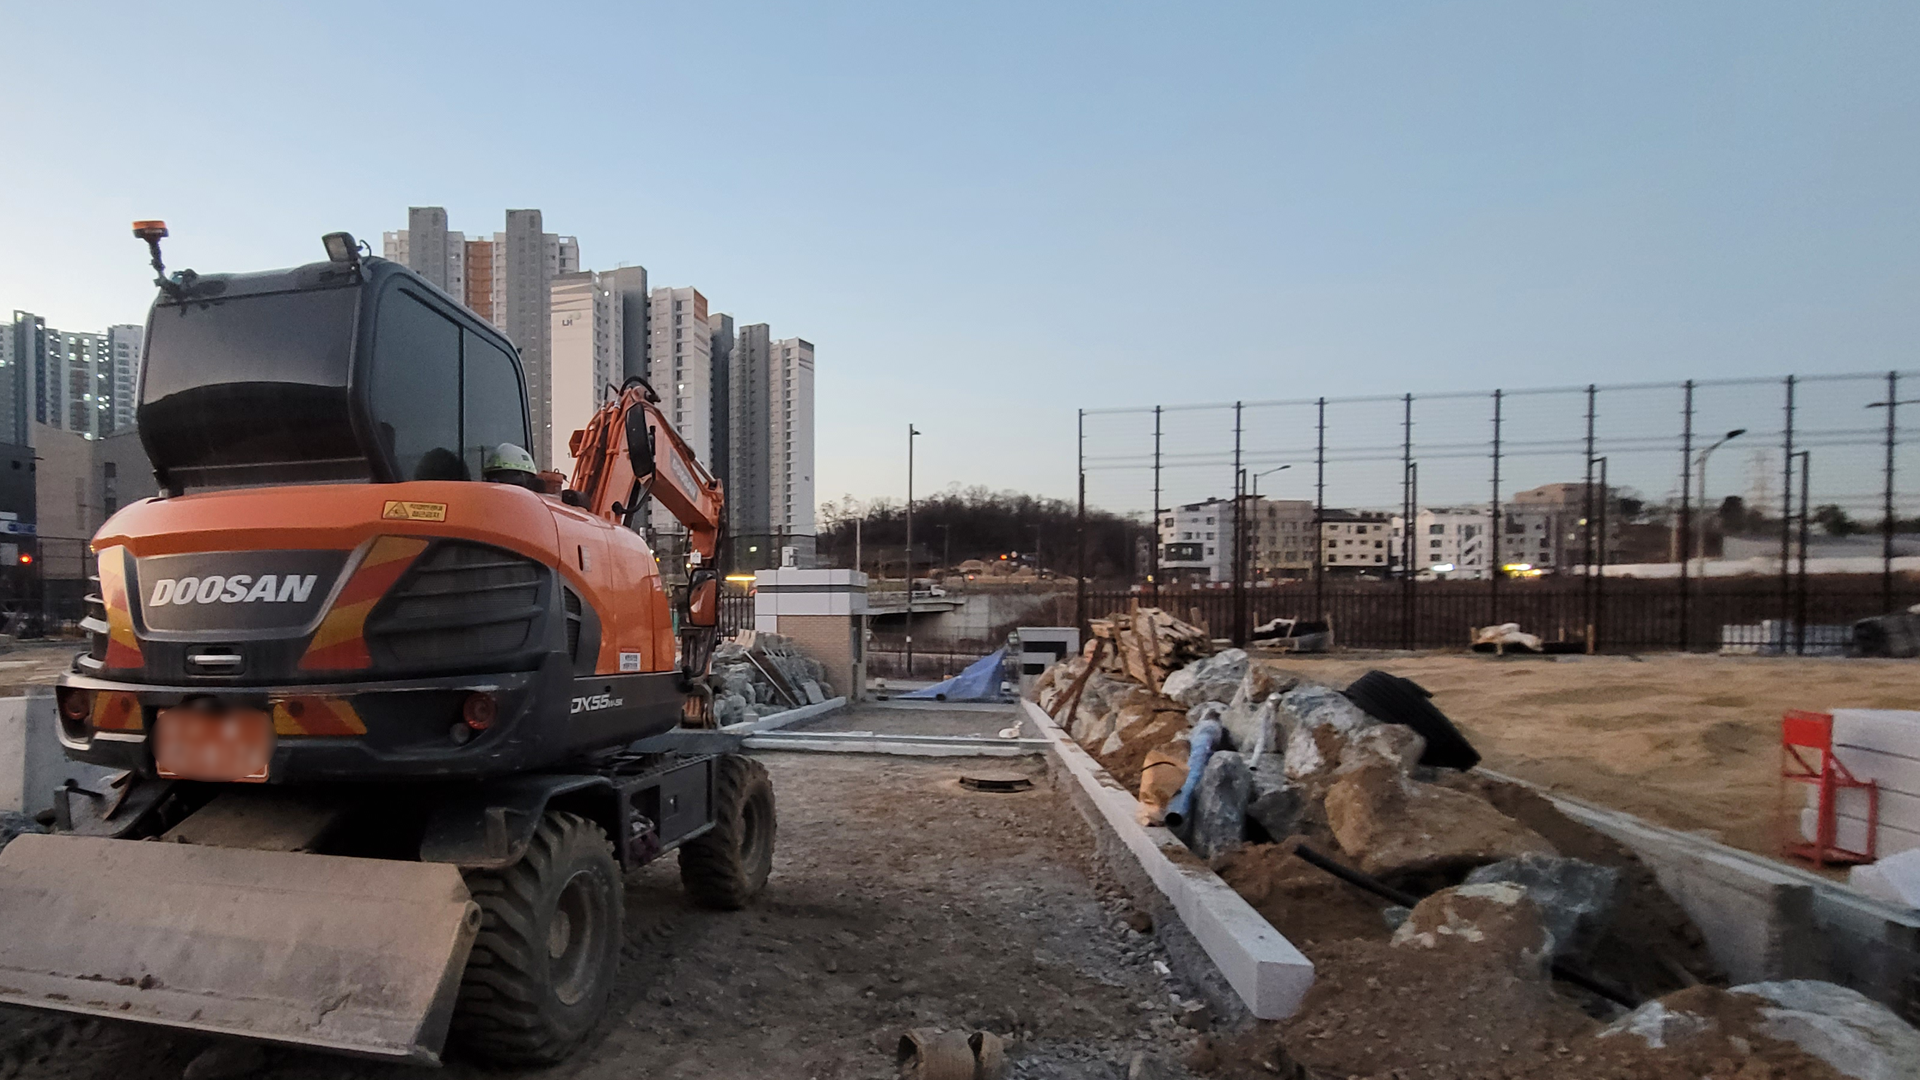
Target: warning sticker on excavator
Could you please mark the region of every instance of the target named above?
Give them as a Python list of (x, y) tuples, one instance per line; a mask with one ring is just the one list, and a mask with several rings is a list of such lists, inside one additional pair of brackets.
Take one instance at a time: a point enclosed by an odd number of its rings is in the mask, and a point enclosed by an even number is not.
[(446, 520), (447, 504), (443, 503), (389, 500), (384, 503), (382, 518), (386, 520), (401, 520), (442, 522)]

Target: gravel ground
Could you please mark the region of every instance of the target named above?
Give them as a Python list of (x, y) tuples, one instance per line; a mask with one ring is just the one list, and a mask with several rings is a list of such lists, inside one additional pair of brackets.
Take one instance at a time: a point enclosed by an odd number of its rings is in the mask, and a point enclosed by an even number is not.
[[(538, 1075), (590, 1078), (885, 1078), (897, 1075), (892, 1048), (907, 1027), (990, 1030), (1010, 1039), (1011, 1078), (1124, 1078), (1141, 1052), (1168, 1078), (1179, 1078), (1197, 1035), (1177, 1021), (1173, 995), (1192, 991), (1156, 969), (1163, 955), (1152, 936), (1130, 928), (1131, 905), (1092, 866), (1083, 822), (1048, 789), (1039, 759), (992, 759), (995, 769), (1020, 768), (1036, 777), (1035, 790), (1013, 794), (969, 793), (954, 780), (970, 761), (850, 755), (766, 754), (779, 801), (781, 828), (775, 872), (764, 898), (743, 913), (696, 910), (685, 901), (671, 857), (628, 877), (626, 958), (608, 1018), (573, 1060)], [(0, 1009), (0, 1077), (118, 1080), (177, 1077), (208, 1041), (155, 1029)], [(292, 1080), (424, 1076), (419, 1070), (274, 1049), (251, 1075)], [(501, 1075), (455, 1057), (442, 1075), (473, 1077)]]

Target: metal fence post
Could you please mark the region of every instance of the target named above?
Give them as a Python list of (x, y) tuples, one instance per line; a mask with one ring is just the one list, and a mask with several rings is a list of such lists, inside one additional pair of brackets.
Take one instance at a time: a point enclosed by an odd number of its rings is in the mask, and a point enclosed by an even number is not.
[[(1783, 511), (1781, 524), (1779, 581), (1780, 587), (1781, 652), (1786, 650), (1785, 625), (1792, 617), (1791, 574), (1792, 515)], [(1784, 424), (1783, 433), (1783, 507), (1790, 509), (1792, 500), (1796, 378), (1790, 375), (1785, 378)]]
[(1402, 648), (1411, 649), (1412, 633), (1413, 546), (1412, 539), (1415, 512), (1413, 488), (1414, 480), (1414, 465), (1411, 457), (1412, 395), (1408, 392), (1403, 399), (1403, 473), (1401, 549), (1401, 598)]
[(1898, 376), (1897, 371), (1889, 371), (1887, 377), (1885, 453), (1885, 469), (1883, 499), (1883, 524), (1882, 612), (1891, 613), (1894, 609), (1894, 588), (1893, 565), (1896, 529), (1895, 514), (1895, 465)]
[(1586, 411), (1585, 454), (1586, 466), (1583, 495), (1583, 516), (1581, 521), (1583, 534), (1582, 589), (1583, 611), (1588, 653), (1594, 652), (1594, 626), (1595, 616), (1593, 592), (1594, 533), (1594, 503), (1593, 499), (1596, 387), (1590, 383), (1586, 390), (1587, 406)]
[(1810, 451), (1802, 450), (1795, 455), (1800, 461), (1800, 507), (1797, 598), (1795, 617), (1795, 655), (1804, 655), (1806, 630), (1808, 588), (1807, 571), (1810, 507), (1809, 503)]
[(1160, 550), (1160, 521), (1162, 510), (1162, 407), (1154, 406), (1153, 498), (1153, 518), (1150, 539), (1150, 581), (1151, 595), (1157, 606), (1159, 598), (1160, 578), (1159, 554)]
[(1229, 560), (1232, 576), (1232, 627), (1229, 636), (1236, 647), (1244, 647), (1247, 642), (1247, 604), (1244, 557), (1246, 538), (1245, 516), (1246, 485), (1242, 460), (1242, 402), (1236, 401), (1234, 407), (1233, 493), (1234, 501), (1232, 553)]
[(1500, 549), (1502, 522), (1500, 495), (1501, 432), (1502, 418), (1502, 390), (1496, 389), (1493, 393), (1492, 482), (1488, 552), (1489, 596), (1489, 625), (1499, 625), (1499, 586), (1501, 578)]
[(1089, 636), (1090, 626), (1087, 610), (1088, 599), (1086, 553), (1086, 499), (1084, 409), (1077, 410), (1077, 451), (1078, 505), (1076, 523), (1076, 623), (1083, 639)]
[(1315, 615), (1317, 619), (1326, 620), (1328, 616), (1324, 598), (1324, 556), (1326, 544), (1324, 536), (1324, 495), (1325, 439), (1326, 425), (1325, 421), (1326, 399), (1322, 397), (1317, 402), (1316, 491), (1313, 538), (1314, 554)]
[(1589, 651), (1598, 653), (1604, 630), (1605, 616), (1605, 570), (1608, 559), (1607, 547), (1608, 535), (1607, 524), (1611, 498), (1608, 477), (1608, 459), (1604, 456), (1599, 458), (1601, 494), (1599, 514), (1599, 572), (1594, 579), (1593, 594), (1593, 625)]
[(1694, 385), (1693, 380), (1686, 380), (1684, 384), (1682, 451), (1682, 485), (1680, 515), (1678, 524), (1679, 588), (1679, 624), (1677, 638), (1678, 651), (1687, 651), (1689, 643), (1689, 579), (1692, 546), (1692, 509), (1691, 505), (1693, 397)]

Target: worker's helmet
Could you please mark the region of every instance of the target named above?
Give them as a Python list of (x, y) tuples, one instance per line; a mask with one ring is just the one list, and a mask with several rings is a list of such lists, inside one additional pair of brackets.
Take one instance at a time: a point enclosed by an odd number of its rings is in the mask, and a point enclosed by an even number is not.
[(483, 475), (489, 480), (524, 484), (537, 478), (538, 468), (532, 456), (523, 448), (510, 443), (501, 443), (487, 454), (483, 466)]

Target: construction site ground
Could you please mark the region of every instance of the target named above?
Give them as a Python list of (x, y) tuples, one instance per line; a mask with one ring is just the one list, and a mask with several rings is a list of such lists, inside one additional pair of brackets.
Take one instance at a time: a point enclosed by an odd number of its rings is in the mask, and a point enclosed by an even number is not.
[[(728, 913), (694, 909), (684, 897), (672, 856), (627, 877), (628, 945), (609, 1016), (574, 1060), (540, 1075), (588, 1078), (884, 1078), (898, 1076), (894, 1045), (907, 1028), (984, 1029), (1012, 1039), (1011, 1078), (1124, 1078), (1136, 1052), (1165, 1063), (1162, 1075), (1177, 1078), (1198, 1035), (1176, 1023), (1171, 995), (1186, 989), (1154, 968), (1161, 954), (1152, 934), (1128, 926), (1131, 906), (1098, 876), (1084, 822), (1046, 786), (1042, 759), (922, 759), (860, 755), (768, 753), (781, 816), (777, 860), (766, 895), (747, 911)], [(209, 1042), (192, 1034), (0, 1009), (0, 1077), (49, 1080), (175, 1080)], [(419, 1078), (420, 1070), (290, 1050), (271, 1050), (256, 1076), (280, 1078)], [(1036, 788), (1013, 794), (974, 793), (956, 783), (969, 766), (1028, 771)], [(456, 1057), (440, 1075), (471, 1078), (501, 1075)], [(1011, 720), (1007, 712), (968, 714), (1000, 727)]]
[(1780, 837), (1780, 721), (1783, 710), (1843, 707), (1920, 709), (1920, 679), (1911, 660), (1652, 654), (1641, 656), (1506, 656), (1466, 653), (1338, 653), (1268, 658), (1270, 663), (1340, 687), (1374, 667), (1418, 681), (1484, 755), (1483, 766), (1568, 795), (1761, 854), (1777, 854)]

